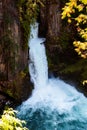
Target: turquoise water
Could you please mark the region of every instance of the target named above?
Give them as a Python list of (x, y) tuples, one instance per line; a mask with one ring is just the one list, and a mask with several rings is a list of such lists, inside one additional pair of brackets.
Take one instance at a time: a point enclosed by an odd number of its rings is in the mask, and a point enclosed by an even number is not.
[(87, 98), (82, 94), (77, 91), (74, 86), (67, 84), (61, 80), (57, 78), (53, 78), (53, 77), (49, 79), (48, 76), (48, 70), (47, 59), (45, 50), (45, 46), (41, 43), (45, 40), (44, 39), (38, 38), (38, 25), (36, 22), (36, 27), (31, 27), (31, 32), (33, 35), (34, 36), (30, 38), (29, 45), (29, 50), (30, 60), (29, 69), (31, 80), (34, 85), (34, 89), (32, 93), (32, 96), (24, 102), (17, 108), (19, 112), (18, 117), (24, 120), (26, 120), (28, 129), (30, 130), (87, 130)]
[[(29, 129), (30, 130), (87, 130), (87, 118), (82, 118), (81, 120), (80, 115), (81, 117), (80, 113), (78, 118), (76, 117), (78, 112), (78, 110), (74, 110), (73, 109), (74, 113), (75, 114), (71, 115), (68, 113), (58, 113), (58, 111), (54, 110), (55, 111), (50, 110), (49, 106), (48, 108), (38, 109), (36, 111), (32, 112), (34, 110), (30, 109), (28, 110), (25, 115), (21, 115), (20, 117), (22, 117), (20, 118), (26, 120), (27, 124), (27, 126)], [(72, 108), (75, 109), (77, 108)]]
[[(27, 101), (23, 102), (21, 106), (18, 107), (19, 115), (18, 115), (21, 119), (26, 120), (27, 124), (27, 126), (29, 129), (30, 130), (87, 130), (87, 101), (86, 97), (83, 96), (83, 94), (79, 93), (75, 88), (69, 85), (58, 79), (50, 79), (49, 84), (51, 85), (44, 89), (45, 88), (34, 90), (34, 91), (31, 97)], [(55, 86), (52, 85), (55, 84)], [(60, 83), (60, 87), (59, 85)], [(61, 92), (60, 90), (61, 88)]]

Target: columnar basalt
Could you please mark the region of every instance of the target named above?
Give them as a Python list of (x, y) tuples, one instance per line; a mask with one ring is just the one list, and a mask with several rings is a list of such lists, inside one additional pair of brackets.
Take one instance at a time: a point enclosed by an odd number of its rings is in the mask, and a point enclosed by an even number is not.
[[(23, 100), (27, 98), (25, 97), (28, 97), (31, 90), (31, 88), (29, 88), (29, 78), (26, 79), (28, 72), (28, 48), (25, 50), (23, 50), (22, 46), (23, 42), (22, 31), (19, 18), (18, 10), (16, 5), (16, 1), (14, 0), (0, 0), (0, 92), (5, 94), (8, 96), (12, 97), (12, 98), (17, 100), (18, 102)], [(25, 80), (27, 82), (26, 85), (24, 84)], [(26, 71), (27, 69), (27, 73)], [(26, 86), (26, 90), (25, 88)]]

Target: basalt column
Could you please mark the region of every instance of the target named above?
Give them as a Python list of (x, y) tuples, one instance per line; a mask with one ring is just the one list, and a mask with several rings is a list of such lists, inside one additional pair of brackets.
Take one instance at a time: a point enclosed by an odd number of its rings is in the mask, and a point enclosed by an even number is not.
[[(22, 35), (23, 31), (22, 31), (20, 22), (19, 18), (18, 9), (16, 4), (16, 0), (0, 0), (0, 92), (13, 98), (17, 100), (18, 101), (24, 100), (25, 98), (29, 96), (29, 90), (30, 92), (29, 83), (29, 77), (27, 80), (26, 77), (27, 73), (29, 73), (25, 71), (28, 70), (28, 48), (27, 48), (24, 50), (22, 46), (23, 46), (23, 39)], [(25, 81), (26, 83), (26, 84), (24, 83)]]

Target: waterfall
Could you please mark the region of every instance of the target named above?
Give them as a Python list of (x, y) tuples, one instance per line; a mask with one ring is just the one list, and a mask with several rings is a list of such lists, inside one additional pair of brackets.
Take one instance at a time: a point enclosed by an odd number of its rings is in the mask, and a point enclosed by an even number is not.
[(19, 113), (18, 116), (22, 119), (26, 120), (27, 122), (27, 127), (31, 130), (86, 130), (87, 128), (87, 98), (81, 93), (76, 90), (75, 87), (68, 84), (67, 84), (58, 78), (48, 78), (48, 68), (46, 55), (44, 43), (42, 43), (46, 40), (43, 38), (38, 38), (38, 25), (36, 22), (35, 26), (32, 26), (31, 29), (31, 36), (29, 42), (29, 53), (30, 57), (29, 66), (29, 70), (31, 78), (31, 82), (32, 81), (34, 85), (34, 89), (32, 94), (31, 97), (24, 102), (18, 108)]
[(45, 48), (43, 43), (45, 40), (45, 38), (38, 38), (38, 23), (35, 24), (35, 25), (31, 27), (31, 37), (29, 42), (29, 46), (30, 50), (29, 51), (30, 59), (29, 70), (31, 78), (31, 80), (34, 84), (35, 88), (36, 86), (39, 87), (45, 87), (47, 83), (48, 79), (48, 68), (46, 55)]

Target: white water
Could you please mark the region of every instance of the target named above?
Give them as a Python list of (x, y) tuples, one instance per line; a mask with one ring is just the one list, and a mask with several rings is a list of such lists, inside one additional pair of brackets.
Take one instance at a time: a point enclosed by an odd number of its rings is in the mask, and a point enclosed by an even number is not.
[[(86, 130), (87, 125), (87, 99), (72, 86), (69, 85), (57, 78), (48, 78), (48, 68), (46, 54), (44, 44), (40, 44), (46, 39), (38, 38), (38, 24), (36, 24), (36, 28), (32, 27), (32, 29), (31, 34), (33, 34), (33, 38), (32, 35), (31, 38), (29, 42), (29, 49), (30, 47), (29, 53), (30, 57), (29, 70), (31, 78), (31, 80), (34, 84), (35, 89), (34, 90), (31, 97), (29, 99), (22, 103), (23, 104), (19, 107), (20, 111), (19, 116), (24, 117), (22, 118), (30, 121), (30, 122), (31, 130), (76, 130)], [(37, 110), (41, 111), (40, 115), (36, 113), (38, 113)], [(58, 125), (61, 124), (62, 124), (62, 126)], [(43, 113), (44, 111), (44, 115)], [(70, 123), (71, 121), (71, 125)], [(79, 121), (79, 125), (78, 123)]]
[(38, 25), (37, 22), (35, 26), (31, 28), (32, 32), (31, 30), (31, 37), (29, 42), (29, 46), (30, 50), (29, 51), (30, 59), (29, 70), (31, 78), (31, 80), (34, 84), (35, 88), (36, 86), (40, 88), (41, 87), (45, 87), (47, 83), (48, 79), (48, 68), (46, 56), (45, 49), (44, 45), (42, 44), (45, 40), (44, 38), (42, 39), (43, 38), (38, 38)]

